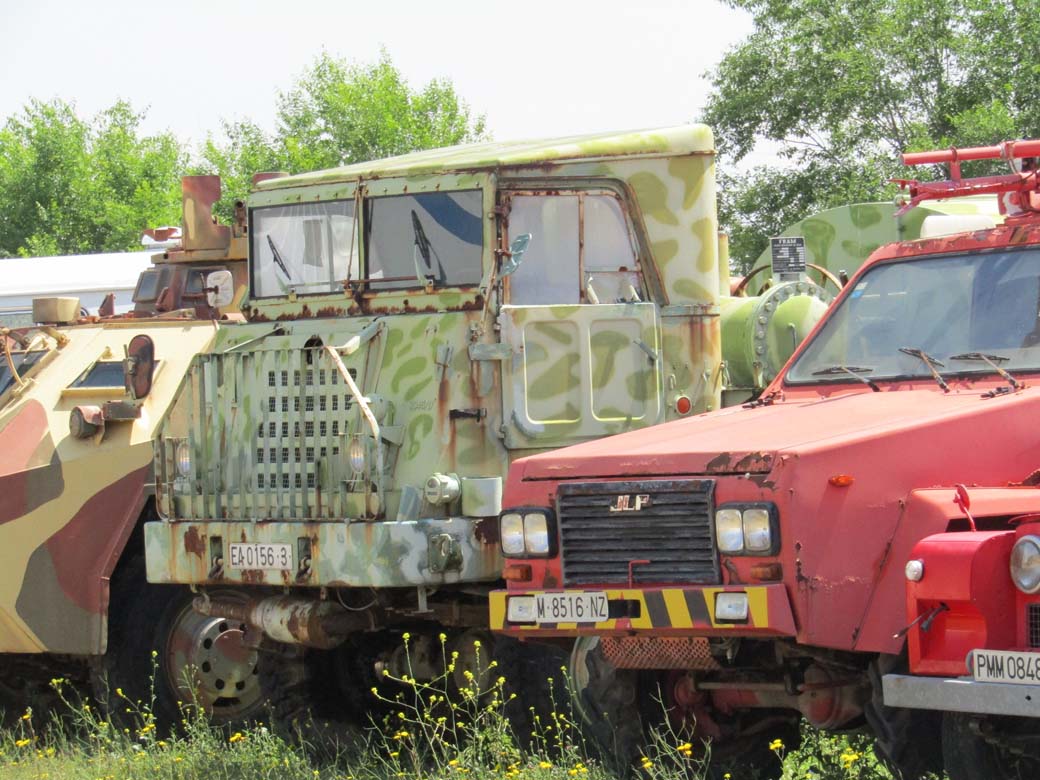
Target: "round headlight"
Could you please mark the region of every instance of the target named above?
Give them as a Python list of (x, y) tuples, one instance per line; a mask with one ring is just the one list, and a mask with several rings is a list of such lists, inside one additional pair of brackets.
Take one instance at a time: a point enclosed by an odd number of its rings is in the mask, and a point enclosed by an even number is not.
[(924, 577), (924, 561), (917, 559), (907, 561), (904, 571), (906, 579), (912, 582), (918, 582)]
[(525, 551), (524, 536), (524, 524), (523, 517), (518, 513), (507, 513), (500, 516), (500, 535), (502, 550), (505, 555), (523, 555)]
[(1032, 594), (1040, 591), (1040, 537), (1029, 535), (1021, 538), (1016, 542), (1012, 550), (1010, 561), (1010, 574), (1016, 586), (1025, 593)]
[(743, 550), (744, 544), (742, 514), (739, 509), (719, 509), (715, 516), (717, 546), (720, 551), (726, 553), (735, 553)]
[(359, 438), (353, 438), (350, 443), (348, 450), (349, 462), (352, 469), (356, 474), (361, 474), (365, 471), (366, 465), (366, 450), (365, 443)]
[(182, 441), (177, 445), (175, 455), (177, 469), (180, 475), (185, 477), (189, 476), (192, 470), (191, 451), (188, 442)]

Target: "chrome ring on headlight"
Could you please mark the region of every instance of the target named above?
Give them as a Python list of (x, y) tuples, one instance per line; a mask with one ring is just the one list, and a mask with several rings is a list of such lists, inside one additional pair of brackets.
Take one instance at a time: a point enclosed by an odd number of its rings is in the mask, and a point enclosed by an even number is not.
[(1012, 580), (1021, 591), (1027, 594), (1032, 594), (1040, 592), (1040, 537), (1033, 535), (1027, 535), (1017, 540), (1012, 550), (1010, 558), (1010, 572)]

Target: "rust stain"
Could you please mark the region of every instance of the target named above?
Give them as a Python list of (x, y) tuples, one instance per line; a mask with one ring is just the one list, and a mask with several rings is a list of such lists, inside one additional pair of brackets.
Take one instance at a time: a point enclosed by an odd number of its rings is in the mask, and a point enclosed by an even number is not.
[(730, 453), (722, 452), (706, 464), (705, 469), (706, 473), (723, 472), (728, 472), (732, 457)]
[(499, 523), (497, 517), (489, 517), (487, 518), (482, 518), (475, 523), (474, 530), (474, 538), (480, 543), (486, 545), (496, 545), (500, 542)]
[(205, 556), (206, 552), (206, 547), (204, 538), (200, 535), (197, 527), (191, 524), (185, 532), (183, 539), (185, 552), (190, 555), (195, 555), (201, 558)]

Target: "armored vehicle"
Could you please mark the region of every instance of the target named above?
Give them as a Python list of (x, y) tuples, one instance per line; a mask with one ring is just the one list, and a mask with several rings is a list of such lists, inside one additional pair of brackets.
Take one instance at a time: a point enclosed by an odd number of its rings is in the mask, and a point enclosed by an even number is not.
[(164, 652), (182, 653), (176, 642), (200, 622), (189, 609), (188, 594), (146, 585), (140, 524), (155, 513), (151, 487), (153, 435), (194, 354), (213, 341), (220, 312), (205, 302), (204, 277), (215, 270), (228, 275), (228, 290), (245, 277), (244, 222), (233, 228), (214, 225), (210, 209), (220, 190), (218, 177), (185, 177), (183, 245), (159, 255), (138, 280), (135, 311), (119, 316), (81, 316), (80, 302), (74, 297), (37, 298), (33, 303), (34, 326), (0, 331), (0, 527), (7, 571), (0, 603), (0, 645), (4, 707), (9, 713), (39, 700), (52, 676), (97, 677), (130, 664), (147, 667), (152, 636), (165, 631)]
[[(748, 404), (523, 459), (510, 468), (499, 529), (508, 588), (491, 594), (491, 628), (527, 640), (575, 638), (571, 676), (593, 734), (615, 740), (629, 759), (638, 749), (642, 726), (665, 710), (672, 726), (712, 742), (712, 754), (749, 758), (767, 751), (769, 738), (796, 736), (799, 716), (823, 730), (871, 726), (881, 755), (906, 778), (941, 769), (939, 718), (927, 710), (885, 706), (882, 677), (907, 669), (906, 634), (913, 636), (908, 657), (920, 674), (964, 674), (964, 653), (976, 648), (976, 658), (1010, 658), (995, 651), (1024, 650), (1035, 600), (1016, 594), (1001, 558), (1010, 554), (1023, 515), (1036, 512), (1035, 488), (1007, 489), (973, 501), (975, 536), (965, 507), (953, 501), (955, 485), (1035, 484), (1040, 447), (1027, 422), (1039, 405), (1040, 191), (1036, 174), (1040, 142), (906, 155), (907, 164), (949, 162), (952, 179), (941, 182), (900, 181), (910, 192), (909, 204), (964, 195), (995, 193), (1004, 222), (1000, 226), (889, 244), (875, 251), (762, 395)], [(998, 746), (1036, 751), (1035, 729), (974, 719)], [(1003, 176), (963, 179), (961, 162), (991, 158), (1007, 160), (1012, 170)], [(1020, 541), (1011, 576), (1035, 586), (1036, 548)], [(915, 613), (906, 626), (904, 564), (920, 552)]]
[[(155, 464), (158, 516), (144, 525), (148, 580), (198, 588), (197, 612), (245, 630), (246, 658), (264, 643), (293, 652), (261, 653), (261, 681), (281, 714), (294, 716), (317, 695), (356, 703), (378, 680), (376, 669), (404, 671), (400, 633), (411, 633), (411, 676), (433, 674), (439, 638), (466, 657), (478, 637), (487, 642), (486, 592), (502, 576), (497, 534), (503, 475), (515, 457), (717, 409), (725, 386), (720, 298), (728, 289), (728, 270), (718, 254), (713, 139), (707, 127), (692, 125), (664, 130), (449, 148), (262, 182), (249, 198), (250, 284), (245, 326), (223, 330), (192, 363), (157, 431)], [(751, 350), (743, 398), (754, 396), (821, 313), (831, 295), (800, 275), (770, 289), (769, 305), (734, 315), (734, 339)], [(245, 683), (253, 669), (251, 661), (223, 670), (213, 684), (230, 691)], [(202, 669), (210, 660), (200, 633), (192, 661)]]

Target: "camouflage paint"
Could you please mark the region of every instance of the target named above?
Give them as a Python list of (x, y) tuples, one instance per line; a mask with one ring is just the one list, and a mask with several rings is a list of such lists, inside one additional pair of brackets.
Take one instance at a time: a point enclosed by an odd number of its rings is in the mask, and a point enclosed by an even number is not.
[[(0, 652), (90, 655), (106, 652), (110, 578), (152, 493), (152, 443), (159, 423), (195, 352), (204, 350), (214, 338), (216, 323), (189, 319), (193, 313), (216, 315), (202, 300), (183, 298), (188, 309), (157, 318), (154, 303), (140, 303), (131, 314), (109, 318), (94, 317), (64, 328), (32, 327), (18, 331), (28, 350), (43, 352), (43, 357), (21, 375), (25, 385), (14, 383), (0, 394), (0, 543), (5, 551), (5, 570), (0, 579)], [(237, 284), (236, 300), (243, 299), (246, 273), (244, 223), (229, 227), (213, 224), (211, 206), (220, 194), (219, 177), (183, 177), (183, 245), (153, 257), (155, 268), (169, 268), (170, 286), (180, 285), (171, 301), (180, 310), (187, 271), (201, 267), (230, 269)], [(70, 433), (70, 414), (76, 406), (132, 401), (120, 387), (71, 387), (77, 378), (99, 361), (120, 362), (131, 338), (144, 332), (154, 340), (158, 361), (151, 393), (142, 401), (139, 419), (107, 422), (102, 435), (80, 440)], [(13, 338), (9, 342), (15, 358), (23, 347)]]
[[(67, 341), (61, 348), (50, 335), (30, 329), (34, 348), (49, 350), (50, 356), (25, 373), (26, 387), (13, 386), (0, 397), (0, 543), (5, 551), (5, 569), (0, 581), (0, 652), (94, 654), (105, 652), (109, 577), (147, 499), (154, 431), (194, 352), (205, 349), (217, 330), (212, 322), (115, 320), (60, 329)], [(77, 405), (127, 399), (123, 387), (73, 388), (69, 386), (97, 360), (119, 360), (129, 340), (142, 331), (153, 337), (160, 362), (151, 394), (143, 400), (141, 417), (133, 421), (108, 423), (102, 439), (75, 439), (69, 432), (70, 411)]]
[[(484, 195), (483, 278), (478, 287), (338, 293), (249, 300), (246, 308), (251, 325), (219, 332), (211, 350), (196, 357), (158, 436), (156, 467), (159, 512), (169, 521), (145, 524), (148, 575), (154, 582), (396, 586), (495, 580), (501, 571), (496, 542), (482, 528), (495, 511), (467, 516), (460, 502), (430, 505), (421, 498), (424, 482), (437, 471), (463, 480), (503, 477), (513, 457), (657, 423), (675, 416), (674, 399), (686, 394), (697, 411), (719, 407), (722, 384), (713, 140), (706, 127), (689, 126), (658, 131), (445, 149), (259, 183), (249, 207), (381, 196), (480, 188)], [(562, 190), (611, 190), (624, 203), (650, 299), (639, 303), (514, 306), (503, 300), (494, 275), (508, 217), (495, 208), (509, 192)], [(296, 564), (306, 549), (313, 564), (306, 571), (233, 569), (224, 564), (230, 542), (290, 543)], [(363, 334), (374, 334), (342, 357), (377, 416), (387, 472), (374, 474), (376, 442), (324, 346), (345, 344)], [(461, 553), (457, 567), (439, 571), (430, 558), (437, 539)], [(346, 455), (354, 440), (369, 453), (364, 474), (353, 474)], [(192, 456), (188, 475), (177, 474), (176, 453), (181, 444)]]

